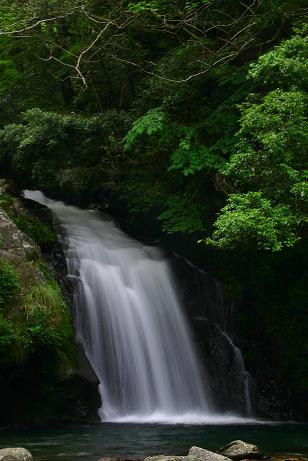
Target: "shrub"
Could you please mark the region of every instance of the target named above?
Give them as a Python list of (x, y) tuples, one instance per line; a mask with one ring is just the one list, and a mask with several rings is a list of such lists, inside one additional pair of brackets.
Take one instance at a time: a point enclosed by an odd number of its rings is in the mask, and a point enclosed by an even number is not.
[(6, 304), (10, 302), (10, 301), (17, 293), (20, 287), (19, 275), (13, 265), (12, 265), (2, 258), (0, 258), (0, 307), (2, 307)]

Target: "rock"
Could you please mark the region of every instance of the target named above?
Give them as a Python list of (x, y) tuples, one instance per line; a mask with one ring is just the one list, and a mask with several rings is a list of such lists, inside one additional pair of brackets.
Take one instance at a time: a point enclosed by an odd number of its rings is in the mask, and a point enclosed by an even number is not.
[(157, 456), (148, 457), (143, 461), (198, 461), (192, 456), (181, 456), (163, 455), (159, 455)]
[(2, 244), (1, 249), (8, 252), (10, 254), (24, 258), (27, 258), (34, 250), (39, 256), (41, 252), (39, 246), (28, 236), (17, 228), (16, 224), (12, 220), (7, 214), (7, 213), (0, 208), (0, 232)]
[(231, 460), (227, 457), (220, 454), (215, 453), (202, 448), (194, 446), (190, 448), (189, 452), (189, 456), (195, 459), (202, 461), (229, 461)]
[(0, 449), (0, 461), (32, 461), (33, 459), (31, 453), (27, 450), (23, 448), (7, 448), (3, 449)]
[(142, 458), (132, 458), (134, 459), (130, 458), (117, 458), (107, 457), (103, 457), (98, 460), (99, 461), (141, 461), (144, 459)]
[(308, 461), (308, 458), (304, 456), (297, 455), (279, 454), (279, 455), (270, 456), (269, 461)]
[(219, 452), (223, 455), (233, 460), (241, 460), (249, 458), (259, 458), (262, 454), (260, 450), (257, 446), (244, 442), (240, 440), (236, 440), (223, 447)]
[(216, 453), (197, 447), (191, 447), (188, 456), (184, 456), (160, 455), (151, 457), (147, 457), (144, 461), (232, 461), (226, 457)]

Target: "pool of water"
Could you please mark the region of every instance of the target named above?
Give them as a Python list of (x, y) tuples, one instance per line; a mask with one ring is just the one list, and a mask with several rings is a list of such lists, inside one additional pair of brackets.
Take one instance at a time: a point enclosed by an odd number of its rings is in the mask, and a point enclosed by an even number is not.
[(212, 450), (216, 450), (232, 440), (239, 439), (256, 444), (264, 451), (270, 453), (282, 453), (308, 455), (308, 424), (275, 424), (221, 425), (217, 426), (205, 425), (201, 426), (116, 424), (104, 423), (95, 425), (83, 425), (57, 428), (8, 431), (0, 430), (0, 448), (11, 446), (22, 446), (32, 452), (35, 461), (97, 461), (101, 456), (140, 458), (151, 455), (160, 454), (170, 454), (185, 455), (190, 447), (195, 445)]

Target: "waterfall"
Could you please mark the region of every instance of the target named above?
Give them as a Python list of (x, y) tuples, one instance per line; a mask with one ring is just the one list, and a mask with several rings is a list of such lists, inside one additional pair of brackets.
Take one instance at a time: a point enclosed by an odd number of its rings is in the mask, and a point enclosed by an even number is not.
[(69, 275), (74, 281), (74, 318), (77, 337), (82, 343), (88, 358), (99, 379), (102, 402), (100, 413), (102, 421), (125, 422), (164, 422), (195, 423), (239, 421), (239, 417), (232, 415), (217, 415), (207, 380), (207, 376), (198, 358), (187, 321), (180, 302), (167, 259), (161, 250), (137, 241), (123, 233), (107, 215), (88, 210), (83, 210), (51, 200), (38, 191), (24, 191), (25, 197), (46, 205), (51, 209), (60, 226)]

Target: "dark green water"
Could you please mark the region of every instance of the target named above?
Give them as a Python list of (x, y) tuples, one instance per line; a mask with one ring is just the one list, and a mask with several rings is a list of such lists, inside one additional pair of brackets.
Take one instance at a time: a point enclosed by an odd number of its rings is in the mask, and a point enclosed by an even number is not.
[(11, 446), (21, 446), (30, 450), (34, 456), (34, 461), (71, 461), (75, 460), (86, 461), (96, 461), (103, 456), (143, 458), (148, 455), (161, 454), (180, 454), (185, 455), (190, 447), (195, 445), (214, 450), (235, 439), (239, 439), (259, 445), (262, 450), (271, 453), (284, 453), (308, 455), (308, 424), (275, 424), (212, 426), (185, 426), (117, 424), (103, 423), (105, 424), (75, 426), (49, 429), (19, 430), (12, 432), (0, 431), (0, 448)]

